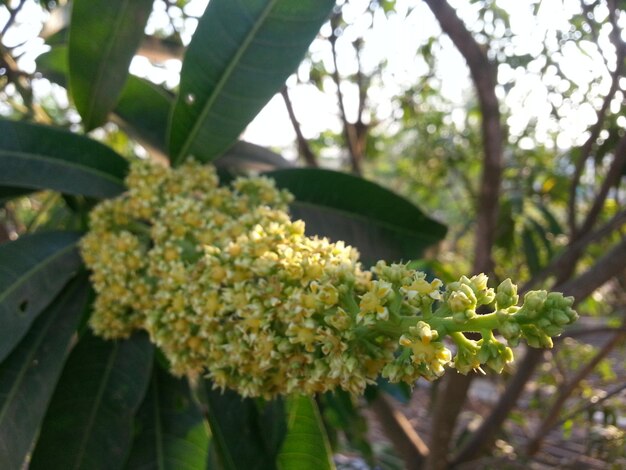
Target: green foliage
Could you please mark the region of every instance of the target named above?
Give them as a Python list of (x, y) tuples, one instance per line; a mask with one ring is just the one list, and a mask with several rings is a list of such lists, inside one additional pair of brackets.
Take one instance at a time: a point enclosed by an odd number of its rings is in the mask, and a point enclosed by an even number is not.
[(170, 122), (169, 145), (173, 163), (178, 164), (191, 155), (202, 161), (212, 160), (233, 144), (239, 134), (262, 107), (283, 84), (296, 67), (327, 16), (334, 2), (330, 0), (273, 0), (233, 2), (228, 0), (215, 0), (210, 2), (189, 46), (182, 69), (180, 89)]
[(319, 169), (287, 169), (267, 173), (276, 183), (278, 187), (287, 189), (294, 195), (296, 200), (292, 205), (292, 212), (294, 216), (305, 221), (309, 229), (318, 234), (336, 240), (344, 240), (362, 250), (365, 262), (372, 263), (380, 259), (401, 261), (420, 257), (426, 248), (445, 235), (446, 231), (445, 227), (427, 216), (411, 203), (378, 185), (360, 178), (343, 173)]
[(85, 130), (90, 131), (106, 122), (108, 113), (114, 108), (128, 74), (128, 68), (143, 35), (144, 26), (152, 9), (153, 0), (74, 0), (72, 6), (71, 28), (69, 35), (69, 83), (72, 96), (77, 109), (81, 115)]
[(80, 265), (80, 259), (75, 245), (79, 237), (76, 233), (64, 232), (40, 233), (23, 237), (14, 242), (0, 245), (0, 282), (0, 360), (4, 360), (11, 351), (28, 331), (34, 321), (74, 274)]
[(46, 413), (29, 466), (33, 469), (68, 468), (103, 469), (122, 468), (133, 439), (133, 419), (143, 399), (149, 384), (153, 352), (153, 348), (145, 335), (139, 335), (124, 341), (108, 342), (86, 333), (72, 351), (57, 385)]
[(283, 470), (330, 470), (334, 468), (329, 445), (322, 426), (318, 408), (312, 397), (295, 395), (289, 398), (287, 405), (287, 435), (278, 456), (278, 469)]

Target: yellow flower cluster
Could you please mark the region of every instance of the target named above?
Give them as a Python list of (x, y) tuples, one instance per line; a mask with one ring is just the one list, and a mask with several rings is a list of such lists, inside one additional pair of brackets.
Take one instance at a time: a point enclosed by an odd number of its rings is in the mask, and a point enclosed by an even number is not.
[[(230, 387), (242, 395), (267, 397), (295, 392), (312, 394), (340, 388), (358, 395), (381, 374), (391, 380), (412, 382), (420, 377), (435, 380), (448, 364), (465, 373), (485, 363), (498, 371), (511, 359), (510, 350), (491, 335), (472, 345), (461, 332), (492, 330), (502, 322), (512, 342), (529, 331), (528, 320), (538, 307), (551, 312), (562, 307), (557, 298), (532, 309), (514, 307), (518, 299), (509, 284), (496, 291), (487, 288), (487, 276), (464, 277), (444, 289), (440, 280), (427, 281), (425, 275), (401, 264), (378, 263), (372, 272), (362, 270), (356, 250), (340, 242), (331, 244), (327, 239), (305, 236), (303, 221), (291, 221), (286, 211), (292, 195), (277, 189), (269, 178), (238, 178), (228, 187), (219, 187), (214, 168), (190, 162), (174, 170), (146, 162), (134, 163), (127, 179), (128, 191), (120, 197), (100, 203), (91, 213), (90, 230), (81, 243), (82, 256), (90, 269), (97, 296), (89, 326), (103, 338), (125, 338), (138, 329), (146, 330), (168, 359), (174, 374), (207, 375), (217, 387)], [(495, 301), (505, 308), (490, 315), (478, 315), (475, 308)], [(557, 311), (558, 326), (546, 319), (551, 335), (565, 324)], [(447, 335), (457, 347), (456, 357), (443, 341)], [(519, 317), (525, 326), (515, 329)], [(533, 330), (535, 336), (545, 333)]]

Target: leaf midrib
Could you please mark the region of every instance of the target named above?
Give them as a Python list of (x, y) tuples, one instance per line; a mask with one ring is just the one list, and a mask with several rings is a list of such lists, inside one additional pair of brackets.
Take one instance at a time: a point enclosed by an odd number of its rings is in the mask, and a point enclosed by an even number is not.
[[(203, 107), (190, 132), (184, 142), (180, 150), (173, 160), (178, 164), (186, 155), (199, 130), (211, 109), (218, 96), (223, 90), (231, 75), (235, 70), (240, 59), (253, 41), (256, 35), (279, 0), (271, 0), (259, 16), (247, 35), (239, 48), (233, 56), (216, 85), (212, 93)], [(180, 94), (178, 98), (178, 104), (183, 99)]]
[(42, 342), (47, 335), (51, 323), (57, 318), (58, 314), (61, 310), (61, 307), (66, 305), (67, 299), (71, 298), (70, 292), (77, 289), (78, 284), (74, 287), (65, 293), (66, 297), (61, 305), (60, 304), (55, 315), (51, 315), (40, 332), (31, 350), (28, 354), (26, 360), (22, 362), (23, 366), (13, 383), (12, 387), (7, 395), (7, 398), (0, 412), (0, 427), (2, 427), (2, 422), (11, 402), (28, 370), (34, 356), (38, 350)]
[(84, 433), (84, 437), (81, 442), (73, 468), (77, 470), (81, 467), (82, 461), (86, 452), (87, 445), (90, 439), (91, 431), (94, 425), (95, 419), (97, 412), (100, 407), (104, 393), (107, 387), (108, 383), (119, 348), (118, 342), (114, 342), (113, 349), (107, 362), (102, 381), (99, 388), (94, 402), (91, 411)]
[[(100, 85), (104, 74), (103, 72), (105, 64), (109, 63), (109, 58), (114, 45), (116, 41), (112, 40), (107, 42), (107, 46), (104, 54), (102, 58), (107, 60), (101, 60), (98, 66), (98, 71), (96, 81), (94, 88), (94, 93), (91, 94), (88, 101), (88, 106), (85, 120), (91, 128), (93, 116), (93, 111), (96, 101), (96, 96), (99, 97), (100, 93)], [(124, 0), (121, 7), (116, 14), (114, 22), (115, 26), (112, 33), (112, 38), (116, 38), (120, 30), (122, 21), (118, 20), (125, 15), (121, 14), (126, 12), (130, 0)]]
[(156, 447), (157, 469), (165, 470), (163, 442), (162, 443), (163, 434), (160, 410), (160, 398), (158, 388), (156, 364), (152, 377), (154, 392), (154, 403), (153, 410), (155, 417), (155, 433)]
[(14, 157), (28, 160), (43, 161), (79, 170), (108, 180), (120, 185), (122, 184), (122, 180), (106, 172), (90, 166), (77, 164), (78, 163), (67, 160), (61, 158), (57, 158), (37, 153), (16, 151), (10, 151), (0, 150), (0, 155), (3, 156)]
[(22, 275), (5, 290), (4, 292), (0, 293), (0, 306), (12, 292), (13, 292), (20, 286), (27, 281), (27, 279), (57, 259), (76, 247), (76, 242), (72, 242), (71, 244), (55, 252), (43, 261), (37, 264)]

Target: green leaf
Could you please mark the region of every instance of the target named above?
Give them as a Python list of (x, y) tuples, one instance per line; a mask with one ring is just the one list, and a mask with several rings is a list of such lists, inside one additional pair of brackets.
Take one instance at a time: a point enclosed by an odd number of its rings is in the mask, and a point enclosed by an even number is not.
[(278, 90), (297, 66), (334, 5), (334, 0), (211, 0), (190, 43), (182, 67), (179, 93), (170, 122), (169, 144), (172, 163), (178, 164), (190, 155), (205, 161), (215, 158), (232, 145), (245, 127)]
[(430, 218), (409, 201), (376, 184), (355, 176), (334, 171), (318, 169), (285, 169), (265, 174), (274, 179), (279, 187), (287, 189), (294, 194), (296, 200), (291, 207), (293, 218), (300, 218), (307, 223), (307, 232), (328, 237), (334, 240), (343, 240), (359, 249), (365, 261), (370, 263), (379, 259), (392, 260), (407, 260), (421, 256), (425, 248), (442, 239), (446, 232), (446, 227)]
[(45, 417), (29, 468), (33, 470), (44, 469), (118, 469), (123, 467), (132, 441), (133, 418), (145, 394), (150, 378), (153, 353), (153, 348), (146, 335), (141, 334), (124, 341), (105, 341), (87, 333), (73, 350), (67, 362)]
[(278, 457), (279, 470), (323, 470), (335, 468), (332, 458), (332, 454), (316, 403), (310, 396), (293, 396), (288, 399), (287, 410), (288, 417), (287, 432)]
[(119, 118), (124, 129), (130, 130), (129, 134), (147, 146), (156, 148), (161, 152), (166, 153), (166, 134), (169, 116), (174, 98), (163, 88), (145, 79), (130, 75), (114, 111)]
[[(166, 155), (167, 151), (166, 138), (169, 115), (174, 102), (174, 96), (161, 87), (147, 80), (134, 76), (130, 74), (114, 111), (121, 125), (128, 134), (150, 150)], [(292, 163), (273, 151), (245, 141), (238, 141), (214, 162), (217, 167), (245, 171), (267, 171), (275, 169), (293, 167)], [(60, 45), (37, 57), (37, 69), (48, 79), (65, 87), (65, 75), (67, 68), (67, 46)], [(207, 160), (210, 158), (204, 158), (201, 150), (198, 154), (198, 159)]]
[(9, 469), (20, 469), (24, 467), (24, 463), (39, 430), (40, 425), (69, 351), (76, 329), (86, 305), (89, 285), (84, 274), (72, 282), (36, 321), (25, 338), (7, 359), (0, 366), (0, 468)]
[(83, 120), (86, 131), (105, 123), (108, 114), (115, 106), (126, 80), (130, 63), (144, 34), (144, 28), (152, 8), (153, 0), (73, 0), (69, 36), (69, 75), (70, 91), (77, 109)]
[(210, 382), (206, 382), (198, 389), (198, 398), (201, 402), (212, 432), (213, 441), (223, 468), (229, 470), (245, 469), (250, 470), (270, 470), (276, 468), (276, 458), (285, 433), (285, 419), (282, 401), (278, 400), (266, 403), (257, 402), (249, 398), (243, 398), (235, 392), (227, 389), (222, 392), (212, 389)]
[(123, 179), (127, 171), (128, 163), (109, 147), (88, 138), (63, 130), (50, 127), (0, 119), (0, 185), (33, 189), (52, 189), (68, 194), (88, 196), (98, 198), (114, 197), (124, 190)]
[(209, 438), (201, 413), (193, 401), (187, 382), (183, 379), (175, 378), (155, 363), (149, 388), (144, 402), (138, 412), (136, 422), (137, 433), (126, 468), (130, 470), (138, 469), (175, 470), (193, 470), (204, 469), (208, 458)]
[(75, 274), (81, 263), (75, 244), (79, 238), (78, 234), (66, 232), (42, 232), (21, 237), (15, 241), (0, 245), (0, 361), (1, 363), (26, 333), (34, 320), (48, 305), (61, 289)]

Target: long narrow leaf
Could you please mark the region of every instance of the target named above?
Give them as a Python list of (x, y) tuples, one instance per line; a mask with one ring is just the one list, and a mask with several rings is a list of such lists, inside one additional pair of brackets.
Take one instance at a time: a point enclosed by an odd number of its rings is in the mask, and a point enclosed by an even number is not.
[(44, 469), (104, 469), (108, 470), (121, 469), (125, 462), (132, 440), (133, 418), (146, 392), (150, 378), (153, 348), (146, 335), (137, 335), (126, 341), (105, 341), (86, 334), (73, 350), (63, 371), (44, 420), (39, 438), (36, 444), (29, 468), (33, 470)]
[(244, 399), (235, 392), (228, 390), (222, 392), (212, 389), (208, 382), (200, 386), (199, 392), (211, 430), (214, 444), (223, 468), (227, 470), (271, 470), (276, 468), (276, 458), (285, 433), (285, 417), (282, 401), (274, 401), (261, 406), (251, 399)]
[(88, 196), (98, 198), (113, 197), (124, 190), (123, 181), (128, 165), (126, 161), (109, 147), (88, 138), (66, 131), (50, 127), (0, 119), (0, 186), (5, 186), (35, 189), (52, 189), (68, 194)]
[(181, 73), (180, 90), (170, 124), (170, 153), (173, 164), (178, 164), (190, 155), (206, 161), (215, 158), (233, 144), (243, 129), (279, 89), (297, 66), (334, 4), (333, 0), (211, 0), (200, 22), (187, 51)]
[(421, 210), (407, 200), (376, 184), (354, 176), (334, 171), (318, 169), (287, 169), (270, 172), (265, 174), (274, 179), (279, 187), (287, 189), (293, 193), (296, 199), (291, 209), (294, 217), (303, 219), (307, 224), (307, 232), (328, 237), (334, 240), (344, 240), (359, 249), (365, 261), (372, 262), (379, 259), (392, 260), (406, 260), (419, 257), (427, 247), (442, 239), (446, 232), (446, 227), (425, 215)]
[(7, 359), (0, 366), (0, 469), (18, 469), (23, 468), (32, 443), (36, 436), (70, 348), (73, 336), (86, 304), (89, 284), (84, 274), (70, 283), (67, 287), (34, 324), (25, 338)]
[(155, 363), (149, 388), (144, 401), (137, 414), (136, 427), (139, 431), (135, 438), (129, 459), (126, 465), (127, 470), (145, 469), (166, 470), (193, 470), (204, 469), (208, 458), (209, 438), (201, 413), (193, 401), (189, 388), (185, 380), (173, 377)]
[(115, 106), (126, 80), (130, 63), (143, 36), (145, 25), (152, 8), (153, 0), (73, 0), (69, 35), (69, 73), (70, 91), (78, 111), (83, 119), (85, 129), (90, 130), (104, 123), (108, 114)]
[(8, 355), (26, 333), (34, 320), (48, 305), (70, 278), (74, 276), (81, 263), (75, 244), (79, 238), (78, 234), (66, 232), (43, 232), (22, 237), (15, 241), (0, 245), (0, 363)]
[(288, 416), (287, 433), (278, 457), (279, 470), (330, 470), (335, 468), (327, 436), (316, 404), (310, 396), (292, 396), (288, 401)]

